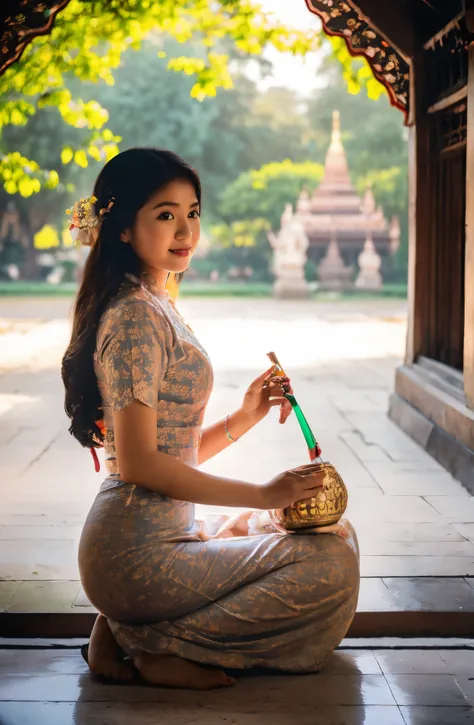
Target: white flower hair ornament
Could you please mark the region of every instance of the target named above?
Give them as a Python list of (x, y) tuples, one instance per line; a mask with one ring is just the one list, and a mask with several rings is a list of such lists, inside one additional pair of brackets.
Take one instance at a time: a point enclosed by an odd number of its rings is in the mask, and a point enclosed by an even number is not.
[(84, 246), (93, 247), (97, 240), (99, 235), (100, 229), (104, 220), (104, 216), (109, 213), (114, 204), (114, 199), (111, 199), (107, 206), (103, 208), (96, 214), (94, 206), (97, 201), (96, 196), (82, 198), (76, 202), (72, 208), (66, 210), (66, 214), (71, 216), (71, 223), (69, 229), (72, 238), (76, 246)]

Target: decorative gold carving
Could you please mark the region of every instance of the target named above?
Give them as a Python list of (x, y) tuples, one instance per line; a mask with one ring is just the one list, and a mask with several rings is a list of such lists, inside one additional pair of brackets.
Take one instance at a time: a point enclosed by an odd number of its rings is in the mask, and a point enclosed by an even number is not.
[(276, 509), (270, 512), (271, 518), (279, 526), (291, 531), (308, 528), (314, 528), (333, 525), (337, 523), (343, 515), (347, 507), (348, 499), (347, 489), (341, 477), (331, 463), (321, 462), (320, 466), (325, 475), (322, 489), (313, 497), (296, 502), (290, 506), (283, 509)]

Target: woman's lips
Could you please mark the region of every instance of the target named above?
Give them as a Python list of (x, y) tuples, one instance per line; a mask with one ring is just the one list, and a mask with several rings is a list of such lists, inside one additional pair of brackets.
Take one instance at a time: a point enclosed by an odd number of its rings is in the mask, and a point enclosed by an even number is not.
[(178, 249), (168, 250), (172, 253), (178, 256), (180, 256), (185, 257), (189, 255), (190, 251), (191, 248), (185, 248), (181, 249)]

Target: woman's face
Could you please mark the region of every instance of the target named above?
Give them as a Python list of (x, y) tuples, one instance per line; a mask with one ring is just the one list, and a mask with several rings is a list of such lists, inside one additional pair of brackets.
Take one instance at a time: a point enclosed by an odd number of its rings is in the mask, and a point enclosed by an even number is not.
[(184, 272), (188, 267), (200, 238), (200, 208), (194, 187), (189, 181), (177, 180), (162, 188), (139, 210), (132, 231), (124, 233), (123, 240), (129, 242), (137, 255), (143, 261), (144, 271), (156, 273), (160, 271), (176, 273)]

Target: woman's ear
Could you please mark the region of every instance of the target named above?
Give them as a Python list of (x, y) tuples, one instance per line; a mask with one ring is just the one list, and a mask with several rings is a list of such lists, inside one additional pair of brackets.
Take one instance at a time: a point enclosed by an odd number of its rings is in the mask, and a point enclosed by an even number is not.
[(129, 244), (131, 241), (131, 235), (129, 230), (126, 230), (120, 234), (120, 240), (124, 243)]

